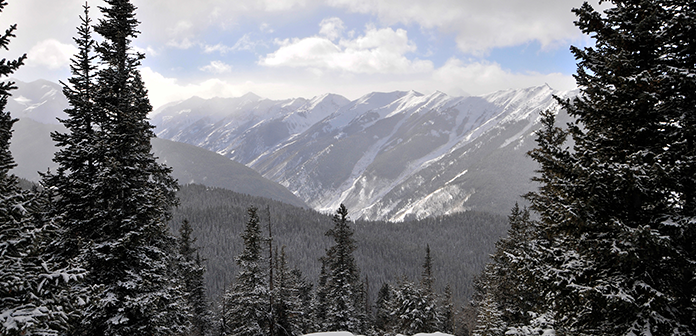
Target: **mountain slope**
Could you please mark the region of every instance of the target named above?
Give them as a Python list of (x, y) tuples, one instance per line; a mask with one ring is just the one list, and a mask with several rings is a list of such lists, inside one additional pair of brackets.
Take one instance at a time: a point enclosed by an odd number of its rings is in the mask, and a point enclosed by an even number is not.
[[(241, 112), (235, 109), (216, 109), (209, 104), (191, 108), (195, 101), (171, 105), (153, 119), (160, 137), (176, 133), (176, 140), (208, 148), (250, 166), (269, 179), (279, 182), (318, 211), (330, 211), (342, 203), (354, 210), (355, 217), (398, 221), (473, 209), (506, 213), (522, 195), (534, 188), (529, 179), (537, 165), (524, 154), (534, 146), (534, 132), (539, 126), (539, 112), (547, 109), (558, 110), (554, 95), (569, 96), (574, 92), (558, 92), (545, 85), (524, 89), (503, 91), (480, 97), (451, 97), (441, 92), (425, 95), (413, 92), (370, 93), (354, 101), (334, 98), (315, 115), (326, 116), (313, 124), (291, 132), (286, 120), (302, 108), (293, 111), (291, 102), (306, 109), (309, 101), (278, 101), (270, 105), (268, 100), (259, 99)], [(187, 126), (178, 121), (180, 114), (186, 114)], [(194, 110), (206, 111), (197, 119)], [(218, 115), (218, 121), (210, 120), (209, 115)], [(237, 106), (233, 98), (226, 106)]]
[[(195, 146), (162, 139), (154, 138), (152, 142), (153, 152), (160, 162), (164, 163), (173, 169), (172, 175), (182, 184), (196, 183), (212, 187), (224, 188), (240, 193), (272, 199), (300, 207), (307, 207), (305, 203), (282, 186), (264, 178), (254, 170), (220, 155)], [(38, 172), (46, 172), (48, 168), (55, 172), (57, 166), (52, 160), (55, 149), (54, 143), (50, 137), (50, 132), (58, 130), (64, 131), (62, 125), (53, 125), (43, 124), (31, 119), (20, 119), (15, 125), (10, 148), (18, 166), (12, 170), (16, 176), (37, 182), (40, 178)]]
[(68, 105), (67, 100), (62, 93), (62, 86), (56, 83), (44, 80), (38, 80), (31, 82), (24, 82), (14, 79), (10, 79), (15, 82), (18, 89), (12, 92), (12, 96), (8, 100), (6, 110), (11, 112), (13, 118), (31, 119), (44, 124), (59, 124), (57, 117), (65, 118), (64, 108)]

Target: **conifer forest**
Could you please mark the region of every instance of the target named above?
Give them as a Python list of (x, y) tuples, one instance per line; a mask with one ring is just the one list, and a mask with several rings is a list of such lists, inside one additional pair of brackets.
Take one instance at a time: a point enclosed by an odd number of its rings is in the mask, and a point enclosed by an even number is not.
[[(342, 330), (357, 335), (409, 335), (438, 332), (460, 336), (545, 335), (696, 335), (696, 3), (692, 0), (608, 0), (612, 7), (599, 11), (586, 3), (574, 10), (576, 27), (595, 42), (590, 47), (570, 47), (577, 62), (576, 80), (580, 94), (573, 98), (556, 98), (572, 121), (561, 125), (553, 112), (542, 113), (542, 129), (536, 133), (536, 147), (527, 154), (539, 167), (533, 180), (539, 184), (505, 217), (473, 211), (403, 223), (355, 221), (342, 203), (331, 215), (200, 185), (179, 185), (168, 166), (156, 161), (150, 141), (156, 136), (147, 116), (153, 110), (139, 68), (144, 57), (132, 44), (140, 35), (137, 9), (130, 0), (102, 0), (85, 3), (73, 39), (78, 51), (71, 60), (71, 76), (60, 83), (70, 106), (61, 122), (66, 131), (52, 132), (57, 170), (41, 172), (41, 183), (32, 185), (9, 172), (16, 165), (10, 149), (14, 119), (5, 108), (16, 87), (9, 77), (25, 63), (28, 55), (0, 60), (0, 335), (54, 335), (107, 336), (156, 335), (209, 336), (215, 335), (290, 336)], [(8, 51), (19, 27), (11, 25), (0, 36), (0, 49)], [(16, 0), (0, 0), (0, 12)]]

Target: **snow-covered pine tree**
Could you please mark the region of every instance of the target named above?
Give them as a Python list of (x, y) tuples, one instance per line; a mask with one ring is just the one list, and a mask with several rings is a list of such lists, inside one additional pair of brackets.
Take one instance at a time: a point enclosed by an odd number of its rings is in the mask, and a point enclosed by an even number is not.
[(306, 324), (303, 309), (303, 303), (301, 297), (301, 278), (297, 278), (297, 275), (293, 275), (290, 269), (288, 268), (285, 250), (285, 246), (283, 246), (279, 255), (276, 265), (275, 288), (274, 313), (276, 328), (274, 328), (276, 335), (281, 336), (292, 336), (304, 334), (303, 328)]
[(313, 320), (313, 308), (312, 303), (313, 297), (312, 293), (313, 285), (309, 280), (307, 280), (299, 269), (296, 268), (290, 271), (290, 282), (297, 291), (297, 298), (300, 309), (298, 314), (301, 314), (297, 316), (299, 332), (301, 335), (308, 334), (314, 331), (313, 328), (314, 325)]
[(188, 220), (184, 220), (179, 230), (178, 250), (181, 260), (179, 261), (180, 273), (183, 278), (187, 300), (190, 310), (191, 329), (187, 335), (194, 336), (203, 336), (208, 335), (212, 323), (211, 314), (208, 304), (204, 280), (205, 268), (202, 264), (201, 259), (198, 252), (198, 248), (194, 246), (196, 238), (192, 237), (193, 229)]
[[(59, 165), (58, 176), (47, 176), (45, 181), (65, 204), (56, 208), (64, 226), (74, 235), (77, 254), (84, 259), (88, 273), (85, 284), (94, 292), (84, 310), (78, 333), (86, 335), (169, 335), (184, 332), (188, 327), (188, 309), (180, 282), (176, 281), (175, 240), (169, 233), (166, 223), (170, 218), (171, 207), (176, 204), (176, 181), (170, 177), (170, 169), (157, 163), (151, 151), (150, 138), (155, 137), (146, 115), (152, 110), (138, 68), (144, 55), (132, 51), (131, 42), (138, 35), (135, 8), (128, 0), (106, 0), (106, 7), (99, 7), (103, 16), (93, 30), (104, 38), (98, 45), (91, 42), (88, 19), (84, 17), (77, 40), (79, 52), (73, 63), (73, 77), (69, 81), (72, 86), (65, 89), (71, 108), (67, 110), (68, 119), (63, 121), (69, 133), (55, 137), (63, 147), (56, 158)], [(92, 44), (100, 64), (96, 72), (90, 52)]]
[[(15, 165), (10, 149), (13, 124), (18, 120), (12, 118), (10, 112), (5, 109), (11, 90), (17, 89), (11, 81), (0, 81), (0, 270), (0, 335), (57, 335), (67, 333), (74, 310), (73, 305), (77, 303), (77, 296), (69, 287), (83, 275), (83, 271), (58, 257), (57, 244), (63, 234), (50, 217), (46, 217), (47, 201), (46, 194), (39, 191), (29, 192), (20, 190), (17, 177), (9, 172)], [(15, 60), (0, 59), (0, 77), (7, 77), (21, 66), (26, 58), (25, 54)], [(8, 45), (16, 29), (16, 25), (12, 25), (0, 38), (0, 49), (8, 50)], [(0, 13), (7, 4), (5, 1), (0, 1)]]
[(391, 302), (392, 290), (388, 282), (386, 282), (381, 285), (379, 292), (378, 290), (377, 297), (375, 303), (375, 313), (374, 324), (375, 330), (379, 332), (384, 333), (391, 329), (390, 302)]
[(455, 310), (452, 291), (450, 285), (447, 285), (444, 290), (439, 310), (440, 319), (440, 325), (437, 330), (447, 334), (453, 334), (455, 326)]
[(491, 293), (486, 293), (483, 300), (480, 302), (478, 312), (476, 326), (472, 334), (474, 336), (501, 336), (505, 335), (506, 325), (502, 318), (502, 314), (499, 309), (497, 304)]
[(341, 203), (333, 218), (334, 227), (325, 234), (334, 239), (335, 244), (328, 249), (324, 258), (327, 268), (325, 285), (320, 285), (319, 289), (325, 296), (325, 318), (319, 322), (323, 331), (347, 331), (355, 333), (363, 333), (365, 320), (364, 303), (360, 298), (361, 284), (359, 270), (354, 260), (353, 253), (356, 248), (356, 243), (353, 237), (353, 229), (349, 226), (348, 209)]
[(400, 282), (392, 294), (390, 305), (390, 319), (392, 323), (392, 332), (395, 334), (412, 335), (419, 333), (431, 333), (436, 332), (440, 322), (437, 304), (434, 300), (432, 300), (424, 288), (419, 284), (403, 279)]
[(542, 189), (529, 197), (533, 209), (539, 213), (543, 232), (550, 237), (555, 260), (547, 266), (554, 271), (546, 297), (550, 300), (548, 306), (557, 309), (555, 318), (559, 332), (572, 334), (651, 335), (687, 335), (696, 333), (696, 191), (696, 93), (696, 6), (689, 0), (611, 0), (612, 7), (599, 14), (587, 3), (574, 11), (578, 17), (577, 26), (596, 40), (595, 46), (571, 49), (579, 61), (576, 79), (582, 94), (561, 104), (577, 121), (568, 129), (573, 138), (573, 151), (563, 149), (552, 139), (540, 139), (540, 148), (531, 156), (542, 164)]
[(59, 121), (67, 128), (67, 133), (53, 132), (51, 136), (58, 148), (53, 160), (59, 165), (55, 173), (49, 172), (43, 175), (43, 184), (58, 192), (60, 197), (54, 197), (53, 206), (54, 216), (62, 218), (67, 232), (64, 242), (64, 253), (66, 258), (72, 258), (79, 255), (82, 241), (92, 227), (92, 221), (100, 210), (96, 203), (98, 199), (93, 183), (100, 163), (102, 149), (95, 146), (104, 142), (96, 142), (102, 134), (97, 126), (104, 120), (97, 114), (100, 110), (94, 104), (96, 68), (94, 50), (95, 42), (92, 36), (92, 21), (89, 15), (90, 7), (84, 4), (84, 16), (80, 16), (81, 24), (77, 29), (78, 36), (73, 39), (78, 48), (78, 53), (72, 58), (70, 67), (72, 75), (68, 80), (69, 84), (63, 83), (63, 93), (71, 107), (64, 110), (68, 118)]
[[(543, 256), (548, 244), (537, 227), (538, 223), (531, 220), (528, 208), (520, 209), (516, 203), (509, 216), (510, 229), (506, 238), (502, 239), (496, 244), (497, 248), (481, 277), (477, 282), (478, 298), (483, 299), (490, 298), (496, 304), (502, 318), (508, 326), (520, 326), (527, 325), (531, 319), (529, 312), (541, 311), (545, 305), (544, 293), (548, 284), (543, 277), (545, 273), (544, 268), (550, 266), (548, 257)], [(543, 134), (546, 130), (542, 130), (539, 134)], [(544, 123), (550, 120), (546, 118)]]
[(236, 259), (239, 269), (236, 279), (231, 289), (223, 298), (228, 309), (224, 318), (230, 335), (243, 336), (261, 336), (269, 334), (269, 311), (268, 307), (269, 297), (268, 283), (263, 265), (262, 249), (261, 244), (263, 240), (256, 208), (252, 207), (247, 210), (249, 218), (241, 236), (244, 244), (244, 250)]
[(433, 286), (435, 279), (433, 273), (433, 267), (430, 247), (428, 243), (426, 246), (426, 254), (423, 261), (420, 285), (424, 303), (425, 310), (423, 311), (422, 320), (422, 328), (419, 332), (431, 333), (439, 330), (442, 320), (440, 313), (438, 298), (433, 290)]

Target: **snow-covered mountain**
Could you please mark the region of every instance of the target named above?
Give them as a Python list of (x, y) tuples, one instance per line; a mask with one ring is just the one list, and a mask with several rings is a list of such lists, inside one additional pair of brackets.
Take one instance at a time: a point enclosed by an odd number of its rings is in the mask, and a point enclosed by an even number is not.
[(153, 120), (158, 136), (203, 147), (229, 157), (258, 171), (264, 176), (285, 186), (311, 206), (322, 211), (332, 211), (342, 202), (350, 209), (353, 218), (400, 220), (444, 214), (471, 209), (507, 213), (519, 196), (533, 189), (530, 179), (537, 165), (524, 154), (534, 146), (533, 133), (539, 126), (539, 112), (548, 109), (558, 111), (558, 106), (553, 96), (569, 96), (576, 93), (556, 91), (546, 85), (526, 89), (502, 91), (478, 97), (451, 97), (441, 92), (424, 95), (414, 92), (371, 93), (353, 101), (337, 95), (324, 95), (308, 100), (302, 98), (278, 101), (269, 100), (250, 94), (238, 98), (205, 100), (194, 98), (156, 110)]
[(6, 110), (10, 111), (14, 118), (31, 119), (44, 124), (59, 124), (57, 117), (65, 118), (66, 114), (62, 110), (68, 106), (67, 101), (62, 92), (62, 86), (56, 83), (44, 80), (38, 80), (28, 83), (12, 79), (18, 89), (11, 92), (12, 96), (8, 99)]

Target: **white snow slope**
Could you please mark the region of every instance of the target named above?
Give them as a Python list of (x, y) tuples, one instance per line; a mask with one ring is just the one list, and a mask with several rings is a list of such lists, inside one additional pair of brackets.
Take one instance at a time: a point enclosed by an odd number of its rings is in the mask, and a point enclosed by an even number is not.
[(507, 213), (519, 196), (534, 187), (528, 180), (537, 166), (524, 154), (534, 146), (534, 132), (538, 127), (539, 112), (547, 109), (558, 111), (558, 105), (553, 96), (567, 97), (576, 93), (556, 91), (545, 85), (523, 89), (502, 91), (479, 97), (451, 97), (441, 92), (425, 95), (415, 92), (370, 93), (352, 102), (338, 95), (327, 94), (308, 100), (302, 98), (279, 101), (263, 99), (251, 94), (239, 98), (203, 100), (195, 98), (160, 109), (153, 118), (158, 136), (207, 148), (254, 168), (264, 176), (285, 186), (315, 209), (330, 212), (343, 203), (350, 209), (353, 218), (382, 219), (397, 221), (474, 209)]

